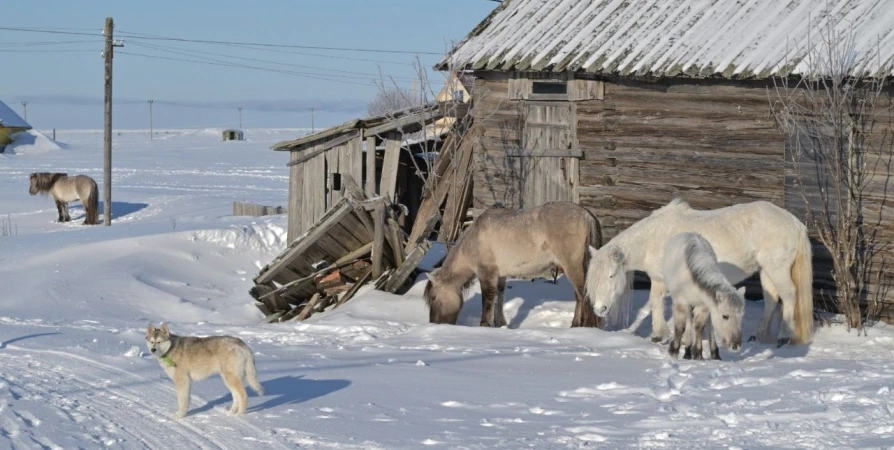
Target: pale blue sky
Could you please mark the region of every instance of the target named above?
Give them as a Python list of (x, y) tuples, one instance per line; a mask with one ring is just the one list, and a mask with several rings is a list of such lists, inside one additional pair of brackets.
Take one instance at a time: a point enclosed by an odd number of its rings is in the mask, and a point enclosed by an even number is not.
[[(365, 113), (365, 104), (378, 90), (371, 82), (380, 69), (408, 87), (412, 85), (414, 54), (293, 48), (252, 48), (139, 38), (137, 34), (201, 40), (436, 53), (443, 54), (451, 42), (459, 40), (499, 4), (488, 0), (271, 0), (251, 2), (224, 0), (135, 2), (116, 0), (36, 0), (5, 3), (0, 28), (38, 28), (82, 35), (0, 30), (0, 55), (3, 59), (0, 98), (22, 115), (21, 101), (28, 101), (28, 121), (38, 129), (102, 127), (103, 68), (101, 31), (106, 16), (115, 17), (116, 35), (123, 39), (126, 47), (116, 50), (114, 80), (114, 124), (116, 128), (148, 128), (148, 99), (154, 99), (154, 127), (238, 126), (237, 106), (243, 106), (244, 127), (310, 127), (309, 107), (334, 111), (316, 113), (316, 127), (331, 125)], [(295, 72), (291, 74), (217, 65), (221, 62)], [(435, 54), (420, 54), (421, 61), (429, 69), (440, 58)], [(151, 58), (141, 55), (210, 62), (206, 64)], [(442, 83), (442, 76), (430, 71), (433, 82)], [(379, 61), (359, 61), (340, 58), (354, 58)]]

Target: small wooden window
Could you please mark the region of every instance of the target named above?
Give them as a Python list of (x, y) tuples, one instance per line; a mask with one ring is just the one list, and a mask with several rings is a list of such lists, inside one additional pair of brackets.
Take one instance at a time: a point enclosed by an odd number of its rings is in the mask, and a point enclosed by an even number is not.
[(567, 83), (563, 82), (537, 82), (533, 82), (532, 91), (533, 94), (567, 94), (568, 90)]

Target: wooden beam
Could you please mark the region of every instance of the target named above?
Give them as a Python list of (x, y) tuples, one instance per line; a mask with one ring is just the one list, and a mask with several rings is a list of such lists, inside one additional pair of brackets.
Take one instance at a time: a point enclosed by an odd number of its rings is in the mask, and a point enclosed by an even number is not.
[(443, 114), (440, 108), (436, 108), (432, 111), (420, 112), (387, 121), (380, 125), (367, 129), (366, 136), (374, 136), (396, 131), (406, 134), (418, 131), (424, 126), (442, 118)]
[(356, 295), (360, 288), (368, 282), (371, 278), (372, 270), (369, 270), (360, 278), (355, 282), (352, 286), (342, 297), (336, 304), (335, 308), (339, 307), (348, 301), (354, 296)]
[(311, 135), (302, 137), (294, 140), (281, 142), (273, 145), (271, 148), (276, 151), (299, 151), (313, 146), (315, 142), (321, 141), (329, 137), (340, 134), (344, 132), (356, 129), (363, 123), (359, 119), (355, 119), (345, 123)]
[(312, 313), (314, 308), (320, 300), (321, 296), (319, 292), (316, 292), (311, 298), (305, 305), (304, 308), (298, 316), (296, 320), (302, 321), (309, 317)]
[(394, 195), (396, 191), (396, 187), (401, 147), (400, 135), (394, 134), (390, 134), (385, 140), (385, 148), (386, 146), (380, 185), (380, 194), (390, 201), (394, 201)]
[(566, 149), (529, 149), (519, 148), (517, 149), (507, 149), (504, 154), (508, 157), (560, 157), (583, 158), (584, 154), (582, 149), (578, 148)]
[(400, 227), (394, 219), (389, 216), (386, 221), (387, 226), (386, 237), (392, 250), (392, 252), (394, 267), (398, 267), (403, 263), (404, 259), (403, 249), (404, 247), (400, 239), (401, 233)]
[(447, 202), (438, 241), (445, 242), (451, 242), (455, 237), (460, 229), (464, 214), (467, 206), (466, 202), (471, 190), (471, 180), (472, 176), (471, 165), (474, 152), (474, 142), (476, 137), (468, 135), (460, 152), (460, 157), (456, 164), (457, 169), (449, 181)]
[(344, 256), (335, 262), (334, 265), (338, 265), (358, 259), (370, 253), (373, 247), (374, 242), (370, 242)]
[(377, 202), (374, 214), (374, 223), (375, 235), (372, 250), (372, 273), (373, 278), (378, 279), (382, 274), (382, 269), (385, 234), (385, 201)]
[(390, 275), (382, 289), (393, 294), (402, 286), (410, 275), (418, 266), (422, 259), (432, 246), (431, 242), (427, 240), (423, 240), (416, 245), (412, 252), (407, 257), (405, 261), (394, 271)]
[(311, 151), (303, 153), (297, 158), (286, 164), (290, 166), (302, 163), (320, 154), (337, 146), (347, 143), (361, 135), (360, 131), (358, 130), (353, 132), (320, 144), (320, 146), (315, 148)]
[(366, 148), (365, 161), (366, 169), (365, 190), (368, 196), (372, 197), (376, 195), (376, 146), (377, 138), (374, 136), (368, 136), (366, 139)]

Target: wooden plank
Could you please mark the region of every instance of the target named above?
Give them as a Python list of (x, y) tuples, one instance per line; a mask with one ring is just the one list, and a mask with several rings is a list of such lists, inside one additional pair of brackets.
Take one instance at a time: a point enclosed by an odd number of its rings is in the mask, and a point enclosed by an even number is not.
[(372, 273), (371, 269), (368, 271), (352, 285), (350, 289), (341, 297), (336, 304), (335, 309), (341, 306), (355, 296), (361, 287), (367, 283), (371, 279)]
[(260, 274), (254, 280), (256, 284), (264, 284), (272, 280), (281, 267), (287, 267), (293, 261), (299, 257), (302, 253), (316, 242), (316, 240), (325, 235), (329, 228), (339, 221), (353, 210), (353, 205), (347, 201), (343, 201), (342, 203), (333, 208), (322, 218), (320, 222), (311, 227), (307, 234), (300, 238), (300, 242), (288, 249), (283, 255), (279, 257)]
[(382, 274), (383, 264), (383, 257), (385, 237), (385, 205), (384, 201), (378, 201), (376, 205), (375, 211), (373, 215), (374, 221), (375, 235), (372, 250), (372, 273), (373, 278), (378, 279)]
[[(303, 191), (304, 165), (297, 165), (291, 167), (289, 171), (289, 204), (288, 208), (289, 212), (288, 218), (287, 237), (288, 242), (290, 243), (304, 232), (301, 226), (301, 217), (303, 212), (304, 202)], [(289, 157), (293, 160), (298, 157), (297, 153), (291, 152)]]
[(360, 131), (358, 130), (340, 137), (327, 141), (310, 151), (299, 153), (298, 157), (290, 161), (286, 166), (291, 166), (296, 164), (300, 164), (313, 158), (318, 155), (323, 153), (337, 146), (339, 146), (355, 139), (360, 136)]
[(513, 149), (507, 149), (505, 153), (506, 157), (557, 157), (580, 158), (584, 156), (583, 150), (579, 148), (562, 149), (558, 148), (544, 149), (517, 148)]
[(368, 136), (376, 136), (397, 131), (398, 133), (406, 135), (421, 130), (423, 126), (443, 118), (443, 111), (439, 108), (435, 107), (427, 111), (415, 113), (394, 119), (387, 120), (382, 124), (368, 129), (364, 132)]
[(316, 292), (311, 298), (305, 305), (303, 309), (296, 319), (298, 321), (302, 321), (308, 318), (313, 313), (313, 309), (317, 304), (321, 298), (320, 293)]
[(400, 136), (395, 134), (390, 134), (385, 140), (385, 154), (381, 176), (380, 186), (379, 187), (381, 195), (390, 201), (394, 201), (395, 197), (400, 155)]
[(430, 241), (424, 240), (414, 247), (413, 251), (408, 255), (406, 260), (394, 271), (390, 274), (386, 283), (383, 288), (386, 292), (394, 293), (402, 286), (410, 275), (418, 266), (425, 255), (430, 249), (432, 245)]
[(368, 254), (372, 251), (373, 246), (373, 242), (370, 242), (357, 249), (338, 259), (335, 263), (335, 265), (341, 264), (358, 259)]
[(377, 195), (376, 184), (377, 179), (376, 174), (376, 142), (377, 140), (375, 136), (368, 136), (366, 139), (365, 167), (366, 167), (365, 190), (368, 196), (371, 197)]
[(397, 222), (392, 217), (387, 217), (386, 222), (386, 238), (392, 251), (393, 262), (395, 267), (400, 266), (404, 260), (403, 250), (404, 246), (400, 238), (401, 234), (401, 229)]

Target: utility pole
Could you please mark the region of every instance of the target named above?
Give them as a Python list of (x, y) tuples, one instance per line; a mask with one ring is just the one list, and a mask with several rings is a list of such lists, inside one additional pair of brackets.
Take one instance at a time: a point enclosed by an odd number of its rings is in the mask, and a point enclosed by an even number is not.
[(153, 120), (152, 105), (154, 101), (152, 100), (148, 100), (149, 107), (150, 125), (150, 140), (154, 139), (153, 138)]
[(311, 110), (312, 128), (312, 134), (316, 133), (315, 132), (315, 123), (314, 112), (314, 108), (309, 109)]
[(23, 111), (24, 119), (27, 123), (27, 106), (28, 102), (26, 101), (22, 101), (21, 103), (23, 107)]
[(239, 129), (242, 130), (242, 113), (243, 107), (237, 107), (237, 108), (239, 112)]
[(116, 43), (113, 38), (114, 24), (112, 17), (106, 17), (105, 26), (103, 33), (105, 37), (105, 48), (102, 54), (105, 62), (105, 88), (104, 133), (104, 226), (111, 226), (111, 204), (112, 162), (112, 87), (113, 49), (116, 47), (123, 47), (123, 43)]

